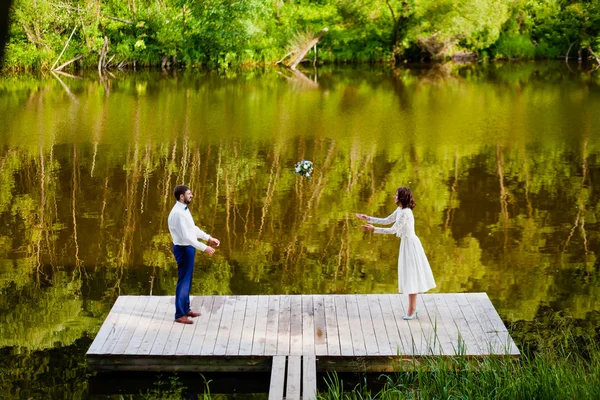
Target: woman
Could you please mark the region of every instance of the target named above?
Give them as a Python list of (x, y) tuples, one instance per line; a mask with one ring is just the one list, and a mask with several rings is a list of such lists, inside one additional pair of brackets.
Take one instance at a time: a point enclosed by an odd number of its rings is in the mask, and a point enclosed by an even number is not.
[(402, 317), (406, 320), (411, 320), (418, 317), (417, 294), (426, 292), (436, 286), (432, 271), (420, 241), (414, 230), (414, 217), (412, 211), (416, 204), (409, 188), (399, 186), (393, 199), (398, 207), (388, 218), (377, 218), (368, 216), (364, 214), (355, 214), (359, 219), (376, 224), (395, 224), (389, 228), (381, 228), (368, 224), (362, 226), (362, 230), (383, 234), (394, 234), (401, 239), (398, 263), (398, 287), (400, 293), (408, 293), (409, 303), (408, 313)]

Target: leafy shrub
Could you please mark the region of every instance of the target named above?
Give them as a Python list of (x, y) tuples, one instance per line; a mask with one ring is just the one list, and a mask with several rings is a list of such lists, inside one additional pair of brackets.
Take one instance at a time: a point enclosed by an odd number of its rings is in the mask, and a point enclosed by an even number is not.
[(535, 46), (528, 37), (520, 35), (502, 35), (496, 44), (493, 53), (495, 58), (500, 59), (506, 58), (511, 59), (534, 59), (536, 52)]

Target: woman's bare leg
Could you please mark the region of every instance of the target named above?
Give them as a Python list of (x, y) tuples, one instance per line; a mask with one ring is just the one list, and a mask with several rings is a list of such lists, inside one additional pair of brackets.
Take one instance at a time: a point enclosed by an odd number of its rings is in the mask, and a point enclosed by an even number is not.
[(417, 304), (417, 293), (413, 293), (408, 295), (409, 300), (408, 315), (411, 316), (413, 315), (415, 310), (416, 310)]

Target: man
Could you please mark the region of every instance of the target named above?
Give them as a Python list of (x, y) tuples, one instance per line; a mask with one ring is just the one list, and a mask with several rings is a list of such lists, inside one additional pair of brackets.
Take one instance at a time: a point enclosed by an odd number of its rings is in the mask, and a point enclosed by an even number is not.
[[(198, 317), (201, 313), (193, 312), (190, 308), (189, 294), (191, 289), (195, 255), (196, 249), (204, 252), (210, 255), (214, 254), (215, 250), (212, 246), (217, 247), (220, 245), (220, 241), (207, 234), (195, 225), (188, 206), (193, 198), (190, 188), (184, 185), (178, 185), (174, 191), (174, 195), (177, 200), (168, 217), (168, 225), (173, 241), (173, 252), (178, 268), (178, 280), (176, 288), (175, 301), (176, 312), (175, 313), (175, 322), (186, 324), (191, 324), (194, 322), (188, 317)], [(199, 239), (205, 240), (210, 247), (198, 241)]]

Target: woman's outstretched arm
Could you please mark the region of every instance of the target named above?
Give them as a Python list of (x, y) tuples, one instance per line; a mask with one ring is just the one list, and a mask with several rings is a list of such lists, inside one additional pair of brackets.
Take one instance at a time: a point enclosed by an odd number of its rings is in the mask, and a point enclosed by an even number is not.
[(402, 213), (395, 222), (392, 227), (386, 228), (374, 227), (373, 232), (379, 234), (395, 234), (399, 237), (403, 227), (408, 222), (408, 218), (406, 213)]
[(398, 211), (398, 207), (392, 214), (385, 218), (379, 218), (368, 216), (364, 214), (356, 214), (356, 216), (360, 219), (368, 222), (371, 223), (382, 225), (388, 225), (396, 221), (396, 215)]

